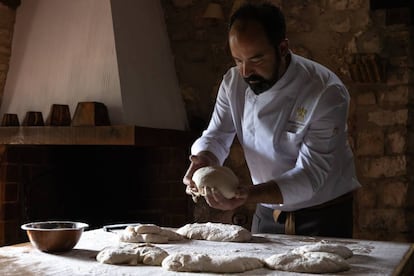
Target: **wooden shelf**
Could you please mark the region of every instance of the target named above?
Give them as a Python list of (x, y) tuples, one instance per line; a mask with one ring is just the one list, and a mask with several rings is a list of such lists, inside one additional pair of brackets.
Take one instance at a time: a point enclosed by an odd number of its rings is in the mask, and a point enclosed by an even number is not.
[(110, 145), (133, 146), (187, 146), (196, 138), (192, 132), (176, 130), (152, 128), (124, 125), (118, 126), (41, 126), (0, 127), (0, 144), (7, 145)]

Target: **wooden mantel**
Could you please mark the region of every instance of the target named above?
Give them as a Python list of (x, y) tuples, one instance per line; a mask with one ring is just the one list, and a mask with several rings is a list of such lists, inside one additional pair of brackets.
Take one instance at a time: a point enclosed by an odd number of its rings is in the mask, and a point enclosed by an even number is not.
[(194, 138), (194, 133), (186, 131), (153, 128), (123, 125), (117, 126), (31, 126), (9, 127), (0, 127), (0, 144), (7, 145), (109, 145), (132, 146), (184, 146), (189, 145)]

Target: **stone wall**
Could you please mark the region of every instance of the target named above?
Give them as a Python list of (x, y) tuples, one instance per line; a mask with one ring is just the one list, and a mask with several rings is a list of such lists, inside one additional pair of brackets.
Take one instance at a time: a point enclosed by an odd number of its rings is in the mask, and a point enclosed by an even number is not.
[[(356, 193), (354, 237), (366, 239), (413, 241), (414, 237), (413, 199), (414, 195), (414, 186), (410, 160), (413, 150), (411, 119), (414, 77), (413, 72), (413, 20), (409, 8), (395, 9), (372, 9), (368, 0), (328, 0), (324, 1), (288, 0), (273, 0), (272, 2), (280, 6), (286, 15), (289, 41), (294, 52), (319, 62), (336, 72), (348, 87), (351, 95), (351, 106), (349, 118), (350, 142), (355, 153), (359, 180), (363, 187)], [(193, 128), (197, 129), (208, 121), (219, 83), (223, 74), (228, 67), (234, 65), (225, 47), (227, 37), (226, 23), (234, 2), (230, 0), (214, 1), (221, 4), (225, 19), (213, 21), (202, 17), (209, 1), (175, 0), (162, 0), (163, 6), (176, 63), (176, 67), (182, 91)], [(240, 147), (235, 143), (227, 163), (247, 182), (248, 176)], [(220, 219), (219, 212), (210, 210), (204, 206), (200, 208), (213, 219)], [(229, 221), (229, 216), (226, 212), (221, 214), (221, 220)]]

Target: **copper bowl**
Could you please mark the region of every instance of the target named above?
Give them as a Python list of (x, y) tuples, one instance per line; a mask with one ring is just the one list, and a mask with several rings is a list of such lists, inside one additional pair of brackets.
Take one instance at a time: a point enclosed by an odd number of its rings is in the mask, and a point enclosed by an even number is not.
[(89, 225), (85, 223), (68, 221), (46, 221), (44, 222), (38, 222), (28, 223), (21, 226), (21, 229), (26, 230), (26, 232), (32, 245), (36, 248), (41, 251), (48, 252), (63, 252), (71, 250), (78, 242), (85, 228), (87, 228)]

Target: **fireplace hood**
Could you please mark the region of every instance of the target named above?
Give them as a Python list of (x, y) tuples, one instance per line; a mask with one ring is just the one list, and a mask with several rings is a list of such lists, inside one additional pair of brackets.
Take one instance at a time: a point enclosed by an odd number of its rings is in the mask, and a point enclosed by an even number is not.
[(14, 144), (37, 143), (68, 144), (72, 143), (101, 144), (136, 144), (137, 135), (152, 133), (151, 129), (168, 130), (167, 135), (188, 129), (185, 109), (178, 84), (161, 5), (159, 1), (149, 0), (32, 0), (22, 2), (17, 10), (9, 69), (0, 109), (0, 117), (7, 113), (17, 114), (20, 122), (28, 111), (41, 111), (46, 118), (53, 104), (69, 105), (72, 116), (78, 103), (90, 101), (104, 103), (108, 110), (111, 125), (93, 128), (83, 127), (1, 127), (0, 136), (1, 142)]

